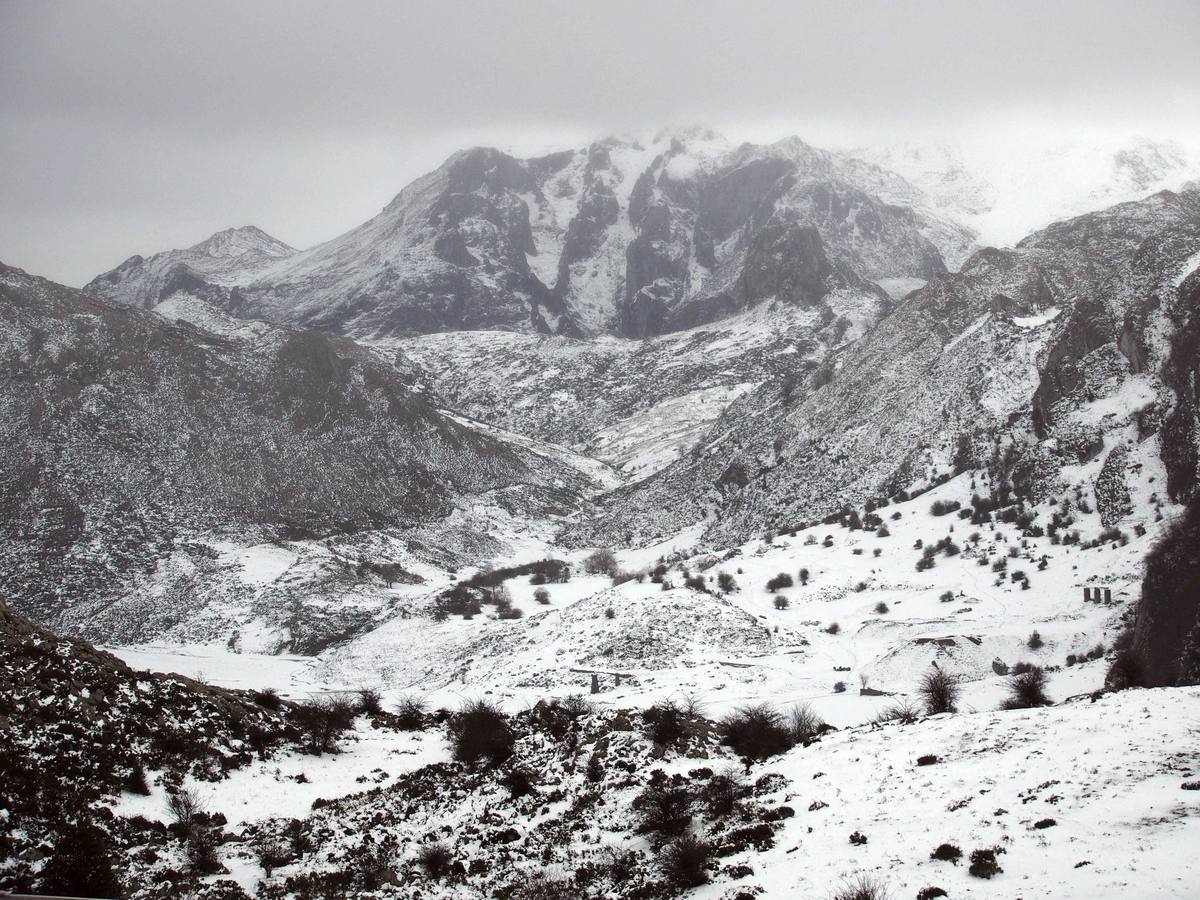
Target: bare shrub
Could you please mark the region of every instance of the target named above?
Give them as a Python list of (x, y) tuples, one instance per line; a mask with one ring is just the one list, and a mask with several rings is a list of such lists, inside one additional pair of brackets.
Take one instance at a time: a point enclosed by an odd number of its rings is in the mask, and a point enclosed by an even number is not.
[(681, 835), (662, 848), (659, 858), (659, 866), (666, 880), (677, 889), (686, 889), (705, 884), (708, 880), (707, 869), (714, 852), (710, 845), (693, 834), (687, 833)]
[(917, 691), (924, 702), (928, 715), (957, 712), (957, 704), (961, 691), (956, 677), (938, 668), (924, 674)]
[(819, 734), (824, 722), (809, 703), (802, 703), (794, 706), (791, 711), (789, 724), (792, 738), (796, 743), (807, 744), (816, 738)]
[(1035, 708), (1053, 705), (1053, 702), (1046, 693), (1048, 678), (1043, 669), (1035, 666), (1026, 671), (1012, 677), (1009, 683), (1009, 695), (1003, 702), (1001, 708), (1007, 710)]
[(738, 755), (751, 759), (763, 759), (785, 752), (794, 744), (792, 734), (782, 715), (765, 703), (742, 707), (722, 720), (719, 727), (723, 743), (731, 747)]

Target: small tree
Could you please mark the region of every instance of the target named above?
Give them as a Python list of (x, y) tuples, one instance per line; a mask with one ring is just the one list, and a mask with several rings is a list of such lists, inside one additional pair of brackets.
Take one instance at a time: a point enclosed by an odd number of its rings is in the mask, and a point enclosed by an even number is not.
[(924, 675), (918, 688), (918, 692), (924, 703), (928, 714), (952, 713), (957, 711), (957, 704), (960, 693), (960, 687), (955, 677), (950, 674), (939, 669), (934, 669)]
[(1044, 642), (1040, 634), (1036, 629), (1029, 636), (1027, 640), (1027, 645), (1030, 649), (1035, 651), (1040, 649), (1044, 646)]
[(810, 574), (808, 568), (801, 568), (799, 571), (799, 579), (802, 586), (807, 584), (809, 580)]
[(589, 574), (600, 574), (612, 576), (618, 572), (618, 564), (615, 556), (611, 550), (605, 549), (597, 549), (585, 559), (584, 564), (585, 571)]
[(189, 827), (205, 814), (205, 805), (199, 794), (193, 789), (182, 788), (168, 794), (166, 800), (168, 812), (175, 823), (183, 827)]
[(774, 607), (778, 610), (785, 610), (790, 606), (790, 602), (786, 596), (782, 595), (778, 595), (773, 599)]
[(539, 588), (534, 591), (534, 598), (537, 603), (544, 605), (548, 605), (550, 602), (550, 592), (545, 588)]
[(794, 586), (794, 582), (792, 578), (789, 574), (781, 572), (767, 581), (766, 586), (766, 590), (773, 593), (785, 588)]
[(721, 592), (726, 593), (731, 593), (738, 590), (737, 584), (733, 576), (726, 572), (722, 572), (718, 574), (718, 586)]
[(297, 707), (295, 715), (298, 724), (307, 737), (309, 752), (315, 755), (336, 751), (337, 739), (354, 724), (355, 708), (345, 697), (323, 696), (310, 699)]

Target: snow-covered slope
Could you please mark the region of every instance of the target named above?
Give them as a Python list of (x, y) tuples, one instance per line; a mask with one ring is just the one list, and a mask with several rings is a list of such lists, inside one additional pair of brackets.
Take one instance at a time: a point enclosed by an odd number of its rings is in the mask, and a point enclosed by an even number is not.
[(826, 363), (834, 351), (869, 332), (887, 310), (887, 302), (876, 293), (836, 292), (813, 310), (769, 300), (716, 322), (639, 341), (612, 338), (588, 340), (501, 332), (457, 332), (369, 344), (384, 349), (396, 348), (421, 371), (419, 378), (448, 408), (460, 410), (477, 419), (585, 453), (617, 468), (630, 480), (645, 478), (687, 453), (732, 401), (769, 379), (798, 379)]

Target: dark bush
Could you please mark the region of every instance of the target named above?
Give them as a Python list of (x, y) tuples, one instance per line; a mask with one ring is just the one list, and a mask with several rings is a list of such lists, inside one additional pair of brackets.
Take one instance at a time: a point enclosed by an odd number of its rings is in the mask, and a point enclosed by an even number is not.
[(936, 886), (928, 886), (919, 890), (916, 896), (917, 900), (936, 900), (936, 898), (947, 897), (948, 895), (946, 891), (940, 887)]
[(930, 855), (931, 859), (943, 861), (949, 861), (957, 865), (962, 856), (962, 852), (960, 848), (954, 845), (947, 843), (942, 843)]
[(544, 605), (548, 605), (550, 602), (550, 592), (545, 588), (537, 588), (534, 592), (534, 598), (537, 603)]
[(708, 880), (707, 869), (713, 854), (711, 846), (694, 835), (687, 832), (664, 846), (659, 856), (659, 867), (668, 883), (677, 889), (682, 890), (705, 884)]
[(918, 692), (924, 702), (927, 713), (931, 715), (957, 711), (957, 704), (960, 693), (960, 687), (955, 677), (950, 674), (939, 669), (934, 669), (924, 675), (918, 688)]
[(889, 606), (885, 602), (881, 601), (876, 604), (874, 608), (875, 613), (883, 615), (890, 612)]
[(750, 759), (759, 760), (782, 753), (789, 749), (794, 743), (791, 732), (781, 715), (766, 703), (743, 707), (722, 719), (719, 727), (723, 743), (729, 746), (739, 755)]
[(370, 688), (363, 687), (358, 690), (358, 709), (361, 713), (372, 716), (382, 713), (382, 707), (381, 703), (382, 699), (380, 692)]
[(442, 878), (450, 872), (453, 859), (453, 855), (450, 849), (444, 844), (439, 842), (423, 845), (417, 852), (417, 862), (426, 875), (432, 878)]
[(534, 780), (530, 772), (526, 769), (517, 767), (509, 770), (500, 778), (500, 783), (509, 789), (511, 799), (517, 799), (535, 793)]
[(53, 843), (54, 848), (44, 867), (40, 893), (87, 898), (115, 898), (124, 895), (113, 869), (112, 851), (108, 835), (88, 819), (81, 818), (75, 822), (63, 825), (58, 831)]
[(674, 746), (683, 740), (687, 732), (687, 715), (674, 700), (664, 699), (655, 704), (643, 713), (647, 737), (655, 743), (665, 746)]
[(730, 593), (738, 590), (737, 584), (733, 576), (725, 572), (718, 573), (718, 588), (724, 593)]
[(790, 607), (790, 602), (786, 596), (782, 595), (778, 595), (773, 599), (774, 607), (778, 610), (784, 610)]
[(1001, 708), (1007, 710), (1036, 708), (1053, 705), (1053, 702), (1046, 693), (1048, 678), (1042, 668), (1034, 666), (1028, 670), (1013, 676), (1009, 683), (1009, 695), (1003, 702)]
[(837, 635), (840, 631), (840, 626), (837, 622), (833, 622), (828, 626), (824, 629), (827, 634), (833, 635)]
[(610, 549), (598, 549), (588, 556), (584, 562), (585, 571), (589, 574), (602, 574), (611, 576), (616, 574), (618, 570), (618, 564), (615, 556)]
[(693, 798), (686, 785), (678, 775), (670, 779), (660, 770), (655, 770), (646, 788), (633, 800), (633, 807), (639, 814), (638, 832), (670, 837), (681, 835), (686, 831), (692, 820)]
[(260, 706), (266, 709), (273, 710), (280, 710), (282, 703), (277, 691), (273, 688), (268, 687), (260, 691), (250, 691), (251, 698)]
[(448, 722), (448, 729), (452, 744), (454, 757), (459, 761), (474, 764), (485, 759), (494, 764), (500, 764), (511, 756), (514, 740), (507, 718), (499, 707), (481, 699), (467, 702)]
[(715, 774), (706, 783), (700, 793), (700, 799), (708, 816), (715, 819), (728, 817), (735, 812), (740, 801), (749, 795), (750, 789), (732, 772)]
[(971, 852), (969, 874), (977, 878), (989, 879), (1004, 871), (996, 861), (996, 853), (994, 849), (977, 849)]
[(1035, 630), (1028, 636), (1027, 643), (1028, 648), (1035, 651), (1044, 647), (1044, 642), (1039, 632)]
[(424, 701), (416, 697), (408, 696), (400, 699), (395, 709), (396, 725), (400, 730), (413, 731), (423, 730), (426, 724), (426, 713)]
[(139, 761), (135, 761), (132, 765), (130, 771), (125, 777), (122, 782), (122, 788), (130, 793), (146, 796), (150, 795), (150, 791), (146, 776), (145, 769)]

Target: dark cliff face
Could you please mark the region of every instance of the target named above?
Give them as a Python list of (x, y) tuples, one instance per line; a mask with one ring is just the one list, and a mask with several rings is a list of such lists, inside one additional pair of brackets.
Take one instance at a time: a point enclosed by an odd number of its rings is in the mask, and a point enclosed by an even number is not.
[(1181, 657), (1186, 641), (1200, 625), (1200, 497), (1190, 503), (1184, 515), (1173, 526), (1147, 557), (1141, 597), (1137, 608), (1131, 648), (1136, 657), (1145, 686), (1172, 686), (1179, 680)]
[(626, 336), (643, 337), (709, 323), (765, 298), (811, 307), (841, 286), (873, 294), (877, 289), (868, 280), (899, 276), (929, 279), (946, 271), (939, 252), (922, 235), (911, 209), (886, 204), (840, 179), (829, 160), (815, 151), (792, 156), (758, 155), (747, 147), (708, 168), (681, 179), (672, 175), (672, 160), (684, 148), (673, 148), (639, 178), (631, 196), (629, 216), (636, 235), (627, 248), (627, 267), (621, 325)]
[(112, 307), (75, 291), (7, 268), (0, 270), (0, 349), (7, 373), (0, 387), (0, 428), (6, 451), (1, 467), (0, 590), (19, 608), (48, 621), (81, 594), (102, 596), (148, 566), (185, 534), (217, 525), (269, 525), (296, 536), (429, 522), (449, 513), (456, 495), (538, 480), (506, 447), (445, 419), (408, 388), (401, 375), (348, 340), (314, 332), (269, 329), (253, 341), (227, 339), (141, 311)]
[(1167, 471), (1169, 492), (1174, 500), (1183, 500), (1197, 495), (1197, 484), (1200, 477), (1200, 272), (1192, 274), (1179, 288), (1178, 301), (1171, 312), (1178, 325), (1163, 374), (1164, 379), (1174, 392), (1176, 403), (1162, 425), (1163, 458)]

